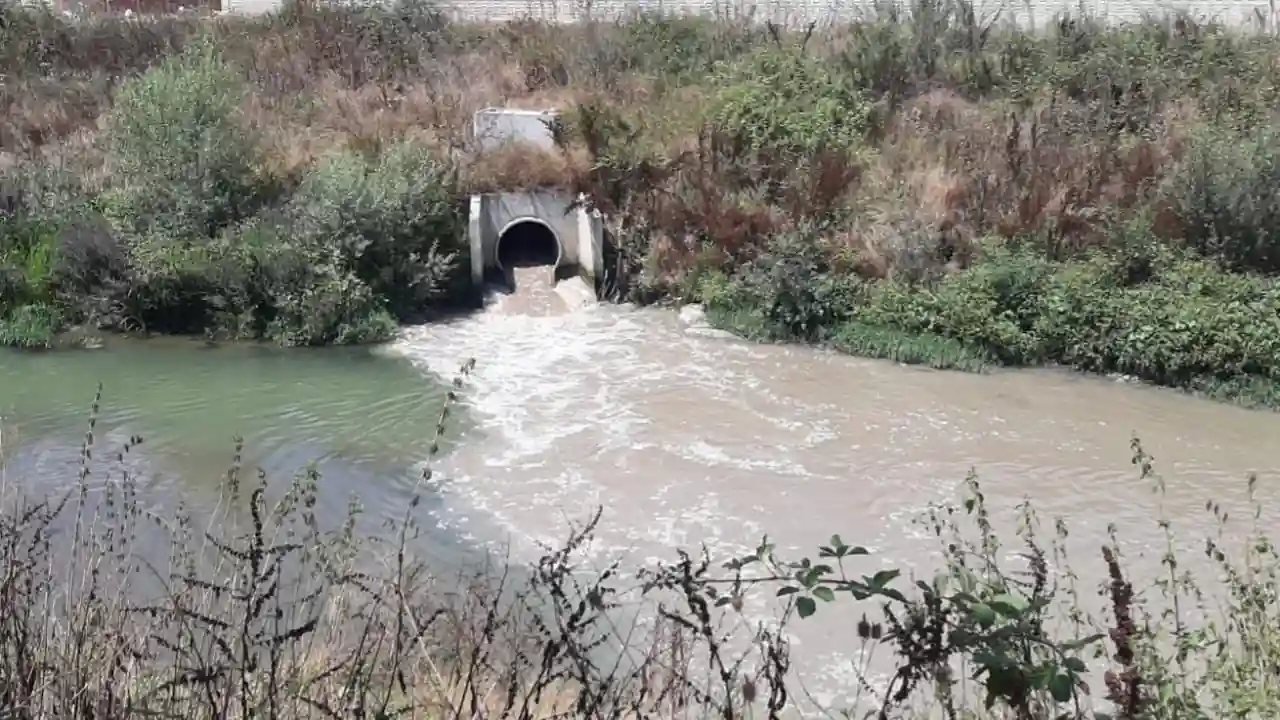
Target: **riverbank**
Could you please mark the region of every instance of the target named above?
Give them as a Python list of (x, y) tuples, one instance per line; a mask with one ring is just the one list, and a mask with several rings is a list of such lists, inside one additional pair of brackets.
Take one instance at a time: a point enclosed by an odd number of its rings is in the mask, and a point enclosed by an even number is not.
[[(751, 338), (824, 342), (849, 352), (953, 368), (1050, 363), (1124, 375), (1256, 405), (1275, 405), (1274, 299), (1277, 143), (1272, 115), (1279, 72), (1274, 36), (1166, 18), (1123, 27), (1076, 15), (1038, 33), (981, 21), (962, 2), (921, 3), (908, 18), (886, 11), (865, 22), (798, 32), (741, 21), (646, 16), (574, 27), (526, 21), (490, 27), (449, 22), (424, 4), (388, 10), (291, 7), (265, 18), (66, 19), (7, 8), (0, 157), (4, 219), (0, 234), (0, 343), (43, 348), (66, 325), (311, 345), (377, 342), (393, 336), (398, 323), (473, 304), (462, 217), (468, 193), (546, 187), (582, 192), (606, 215), (613, 240), (605, 289), (611, 299), (703, 301), (715, 321)], [(491, 105), (563, 110), (557, 150), (482, 149), (467, 135), (472, 112)]]
[(1055, 263), (1026, 248), (990, 247), (966, 270), (925, 282), (835, 280), (812, 270), (779, 289), (755, 278), (773, 272), (777, 258), (751, 261), (733, 279), (719, 274), (702, 280), (698, 293), (714, 325), (751, 340), (819, 342), (844, 353), (977, 373), (993, 367), (1054, 366), (1123, 377), (1251, 407), (1276, 408), (1280, 400), (1280, 287), (1270, 278), (1224, 271), (1211, 260), (1155, 244), (1119, 252), (1097, 252), (1084, 259)]

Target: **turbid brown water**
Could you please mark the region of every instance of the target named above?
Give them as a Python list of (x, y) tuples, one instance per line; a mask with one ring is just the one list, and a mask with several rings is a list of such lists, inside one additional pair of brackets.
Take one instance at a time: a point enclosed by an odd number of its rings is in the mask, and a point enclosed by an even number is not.
[[(99, 379), (108, 385), (103, 437), (145, 434), (155, 491), (208, 497), (229, 457), (231, 435), (245, 434), (257, 462), (284, 473), (319, 455), (330, 479), (329, 503), (336, 514), (355, 490), (375, 517), (402, 509), (438, 408), (441, 380), (472, 356), (478, 363), (465, 396), (471, 427), (440, 468), (447, 487), (428, 507), (443, 527), (436, 542), (514, 540), (517, 557), (531, 557), (600, 504), (606, 513), (592, 552), (601, 560), (621, 555), (635, 563), (672, 558), (674, 547), (704, 544), (724, 556), (752, 548), (766, 532), (785, 550), (813, 547), (835, 533), (875, 551), (859, 568), (898, 567), (930, 573), (938, 564), (938, 543), (909, 522), (931, 503), (957, 500), (968, 471), (977, 470), (1000, 524), (1010, 528), (1015, 504), (1029, 497), (1046, 520), (1061, 516), (1069, 524), (1076, 568), (1088, 589), (1103, 575), (1097, 552), (1113, 523), (1135, 572), (1156, 573), (1164, 539), (1157, 524), (1160, 500), (1131, 464), (1130, 435), (1139, 434), (1168, 482), (1163, 511), (1192, 551), (1212, 525), (1203, 504), (1213, 498), (1243, 519), (1245, 476), (1257, 471), (1263, 504), (1273, 504), (1277, 475), (1271, 443), (1280, 435), (1280, 416), (1216, 404), (1172, 392), (1055, 371), (1024, 371), (971, 375), (915, 369), (798, 347), (762, 346), (724, 338), (671, 311), (600, 305), (582, 307), (569, 288), (551, 288), (546, 281), (505, 297), (483, 313), (447, 323), (411, 328), (386, 352), (284, 352), (255, 348), (204, 349), (198, 342), (115, 343), (98, 352), (0, 356), (0, 410), (9, 434), (22, 438), (17, 463), (44, 488), (70, 482), (86, 406)], [(808, 686), (827, 702), (839, 702), (851, 688), (849, 636), (860, 610), (833, 607), (795, 627), (795, 654)]]
[[(672, 548), (706, 544), (723, 558), (753, 549), (766, 532), (784, 549), (812, 551), (834, 533), (874, 551), (861, 568), (897, 567), (930, 575), (938, 567), (939, 544), (911, 521), (931, 504), (958, 500), (969, 470), (976, 470), (1001, 526), (1013, 528), (1016, 504), (1031, 499), (1052, 534), (1052, 519), (1062, 517), (1071, 531), (1070, 547), (1090, 608), (1099, 605), (1093, 590), (1104, 575), (1098, 552), (1112, 524), (1139, 580), (1157, 572), (1165, 541), (1156, 519), (1167, 516), (1193, 559), (1213, 524), (1203, 505), (1214, 499), (1239, 518), (1247, 518), (1246, 475), (1259, 472), (1259, 497), (1265, 505), (1274, 501), (1280, 416), (1205, 401), (1167, 390), (1049, 370), (962, 374), (910, 368), (800, 347), (762, 346), (716, 336), (688, 313), (600, 305), (571, 313), (526, 313), (518, 305), (454, 323), (410, 329), (395, 349), (427, 370), (442, 373), (466, 356), (479, 362), (468, 397), (485, 436), (467, 443), (447, 461), (451, 497), (507, 528), (529, 550), (562, 537), (568, 522), (583, 519), (596, 504), (606, 509), (596, 551), (601, 559), (624, 554), (637, 560), (672, 559)], [(814, 622), (796, 626), (797, 656), (812, 688), (830, 702), (849, 691), (852, 627), (862, 609), (824, 610)], [(1138, 433), (1168, 485), (1160, 497), (1132, 464), (1131, 438)]]

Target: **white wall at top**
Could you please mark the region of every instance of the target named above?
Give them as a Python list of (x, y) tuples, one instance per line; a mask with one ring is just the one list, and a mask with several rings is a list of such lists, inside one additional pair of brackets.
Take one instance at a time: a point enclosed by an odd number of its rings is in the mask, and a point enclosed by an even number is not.
[[(588, 13), (597, 18), (615, 17), (637, 9), (656, 10), (672, 13), (725, 13), (739, 15), (750, 12), (758, 19), (795, 24), (848, 20), (868, 15), (875, 4), (868, 0), (441, 0), (440, 4), (458, 19), (476, 22), (499, 22), (528, 17), (560, 22), (573, 22)], [(1237, 25), (1256, 23), (1256, 16), (1273, 17), (1270, 0), (1186, 0), (1178, 2), (1163, 0), (1084, 0), (1083, 6), (1118, 22), (1137, 20), (1148, 14), (1160, 15), (1179, 10)], [(976, 0), (981, 13), (996, 12), (1023, 25), (1042, 26), (1059, 13), (1079, 7), (1080, 3), (1069, 0)], [(269, 11), (279, 6), (281, 0), (224, 0), (224, 8), (232, 12), (252, 13)], [(1280, 20), (1280, 12), (1276, 12), (1272, 22), (1273, 28)]]
[(222, 7), (225, 12), (251, 15), (256, 14), (263, 14), (274, 11), (279, 9), (283, 3), (281, 0), (223, 0)]

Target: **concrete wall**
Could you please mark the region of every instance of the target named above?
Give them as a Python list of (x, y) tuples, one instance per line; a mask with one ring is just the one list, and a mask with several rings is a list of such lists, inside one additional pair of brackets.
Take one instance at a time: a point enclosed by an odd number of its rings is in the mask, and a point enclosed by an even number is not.
[(469, 234), (473, 283), (482, 284), (488, 271), (496, 269), (498, 242), (505, 230), (521, 222), (532, 221), (545, 225), (556, 237), (560, 246), (560, 268), (573, 268), (594, 286), (602, 280), (603, 266), (603, 236), (602, 221), (598, 214), (584, 207), (573, 208), (572, 196), (552, 191), (483, 194), (471, 197)]
[[(456, 18), (474, 21), (501, 21), (530, 16), (562, 22), (572, 22), (584, 16), (588, 6), (592, 17), (615, 17), (638, 8), (660, 10), (665, 12), (698, 14), (703, 13), (740, 14), (751, 11), (756, 18), (787, 24), (799, 24), (847, 21), (866, 16), (875, 5), (871, 2), (852, 0), (762, 0), (756, 3), (718, 0), (460, 0), (449, 5)], [(1271, 3), (1267, 0), (1251, 0), (1244, 2), (1217, 0), (1203, 0), (1196, 2), (1166, 2), (1162, 0), (1084, 0), (1083, 6), (1116, 21), (1135, 21), (1148, 14), (1161, 14), (1176, 10), (1188, 10), (1235, 24), (1249, 23), (1258, 11), (1265, 17), (1272, 16)], [(1013, 20), (1024, 26), (1040, 26), (1061, 12), (1078, 8), (1080, 4), (1058, 0), (1030, 0), (1026, 2), (1001, 2), (997, 0), (977, 0), (976, 4), (983, 13), (1000, 12), (1001, 17)]]
[(561, 244), (561, 265), (580, 265), (578, 216), (575, 211), (570, 210), (571, 198), (561, 193), (543, 192), (523, 192), (519, 193), (496, 193), (481, 196), (481, 232), (484, 239), (482, 259), (485, 268), (495, 267), (497, 260), (497, 242), (503, 229), (523, 220), (533, 220), (542, 222), (550, 228)]
[[(750, 12), (759, 19), (794, 24), (848, 20), (867, 15), (874, 3), (865, 0), (724, 0), (442, 0), (441, 4), (456, 18), (476, 22), (500, 22), (523, 17), (531, 17), (560, 22), (572, 22), (588, 15), (599, 18), (615, 17), (637, 9), (654, 10), (675, 13), (716, 13), (738, 15)], [(1134, 21), (1148, 14), (1161, 14), (1175, 10), (1184, 10), (1238, 25), (1253, 23), (1256, 15), (1273, 18), (1270, 0), (1199, 0), (1179, 2), (1156, 0), (1084, 0), (1084, 7), (1118, 21)], [(999, 0), (977, 0), (976, 4), (982, 13), (1000, 12), (1001, 16), (1028, 26), (1041, 26), (1063, 11), (1076, 9), (1081, 4), (1067, 0), (1027, 0), (1023, 2), (1003, 2)], [(224, 6), (234, 12), (263, 12), (277, 7), (280, 0), (224, 0)]]
[(548, 124), (555, 119), (556, 114), (553, 110), (538, 111), (498, 108), (488, 108), (475, 112), (473, 123), (473, 134), (482, 149), (491, 149), (505, 142), (514, 141), (549, 150), (554, 149), (555, 145)]

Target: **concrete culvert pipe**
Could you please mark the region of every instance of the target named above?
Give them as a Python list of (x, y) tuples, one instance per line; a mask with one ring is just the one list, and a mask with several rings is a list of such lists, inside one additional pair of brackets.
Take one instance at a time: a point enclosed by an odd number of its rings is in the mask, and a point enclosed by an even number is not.
[(516, 220), (504, 228), (498, 236), (496, 248), (496, 266), (500, 271), (507, 272), (516, 267), (547, 266), (558, 268), (563, 255), (561, 244), (553, 230), (542, 221), (530, 219)]

